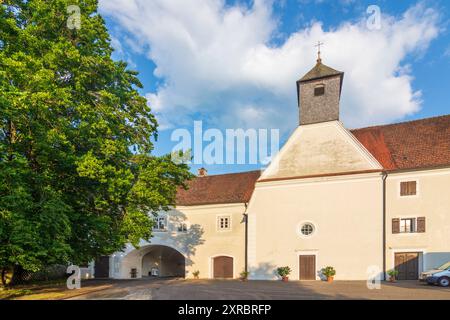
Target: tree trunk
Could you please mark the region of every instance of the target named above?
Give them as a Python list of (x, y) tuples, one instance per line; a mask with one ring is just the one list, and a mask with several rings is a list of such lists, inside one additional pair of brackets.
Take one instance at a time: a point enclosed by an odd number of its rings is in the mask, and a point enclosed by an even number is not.
[(6, 280), (7, 271), (6, 268), (2, 268), (1, 271), (1, 280), (2, 286), (6, 287), (5, 286), (7, 285)]
[(14, 266), (13, 270), (13, 274), (9, 285), (11, 286), (15, 286), (20, 284), (23, 282), (23, 278), (25, 271), (20, 265), (16, 265), (18, 266)]
[(9, 161), (12, 161), (13, 159), (13, 155), (14, 149), (13, 145), (15, 144), (16, 140), (16, 129), (14, 124), (10, 119), (8, 122), (9, 147), (9, 158), (8, 156)]

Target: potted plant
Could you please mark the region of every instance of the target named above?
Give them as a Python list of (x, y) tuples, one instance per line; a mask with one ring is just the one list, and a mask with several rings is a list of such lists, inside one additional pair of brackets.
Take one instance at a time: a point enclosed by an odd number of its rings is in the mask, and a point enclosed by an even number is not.
[(390, 269), (387, 273), (389, 276), (389, 281), (392, 282), (396, 282), (396, 277), (397, 277), (399, 273), (398, 270), (392, 269), (391, 271)]
[(281, 277), (283, 282), (288, 282), (289, 280), (289, 276), (291, 272), (291, 270), (289, 266), (285, 266), (287, 267), (281, 267), (277, 269), (277, 272), (280, 277)]
[(334, 280), (334, 276), (336, 275), (336, 271), (333, 267), (329, 266), (326, 267), (322, 269), (322, 274), (327, 277), (327, 282), (332, 283)]
[(199, 279), (199, 277), (200, 271), (196, 270), (198, 271), (195, 271), (192, 273), (194, 277), (194, 279)]
[(244, 270), (245, 271), (243, 271), (240, 273), (240, 277), (241, 281), (245, 281), (244, 282), (248, 280), (248, 278), (249, 272)]

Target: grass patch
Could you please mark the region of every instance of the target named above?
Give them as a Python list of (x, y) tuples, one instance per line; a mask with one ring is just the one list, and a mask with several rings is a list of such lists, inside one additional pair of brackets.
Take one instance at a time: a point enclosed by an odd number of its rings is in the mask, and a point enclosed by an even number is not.
[[(25, 285), (20, 285), (12, 287), (4, 287), (0, 286), (0, 300), (8, 300), (15, 299), (23, 297), (32, 298), (35, 296), (40, 297), (41, 295), (43, 299), (48, 298), (45, 295), (51, 295), (51, 291), (60, 291), (64, 289), (63, 285), (65, 284), (66, 280), (62, 279), (60, 280), (55, 280), (42, 282), (38, 282), (32, 283)], [(52, 296), (49, 296), (48, 299), (52, 299)]]
[(50, 281), (27, 285), (22, 285), (14, 287), (0, 287), (0, 300), (57, 300), (71, 298), (77, 296), (110, 288), (113, 285), (109, 284), (87, 281), (82, 283), (81, 289), (77, 290), (69, 290), (67, 289), (65, 280), (58, 280), (54, 281)]
[(33, 292), (32, 290), (26, 289), (14, 289), (0, 288), (0, 300), (7, 300), (32, 294)]

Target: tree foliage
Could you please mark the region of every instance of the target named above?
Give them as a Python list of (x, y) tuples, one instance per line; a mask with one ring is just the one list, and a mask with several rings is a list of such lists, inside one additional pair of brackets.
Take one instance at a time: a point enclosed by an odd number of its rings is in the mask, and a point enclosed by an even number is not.
[[(105, 255), (121, 249), (126, 242), (138, 243), (141, 238), (150, 239), (153, 220), (150, 214), (174, 205), (176, 191), (191, 176), (186, 165), (172, 163), (170, 156), (160, 157), (152, 156), (152, 137), (156, 138), (157, 123), (146, 101), (136, 90), (142, 86), (137, 77), (137, 73), (128, 69), (125, 62), (111, 60), (112, 48), (104, 20), (97, 12), (97, 0), (6, 0), (0, 7), (0, 268), (20, 266), (27, 270), (37, 270), (47, 264), (66, 262), (83, 263), (101, 255)], [(81, 29), (67, 28), (68, 5), (79, 5), (81, 16)]]

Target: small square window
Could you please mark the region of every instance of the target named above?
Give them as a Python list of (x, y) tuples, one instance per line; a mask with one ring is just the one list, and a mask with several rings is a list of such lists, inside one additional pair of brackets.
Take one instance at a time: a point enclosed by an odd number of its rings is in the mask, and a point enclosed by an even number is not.
[(188, 231), (188, 227), (186, 223), (179, 223), (178, 226), (177, 231), (178, 229), (178, 232), (184, 233)]
[(325, 86), (323, 85), (318, 85), (320, 86), (316, 86), (314, 90), (314, 95), (317, 96), (321, 96), (325, 94)]
[(155, 220), (155, 225), (153, 229), (155, 231), (161, 231), (159, 232), (167, 231), (167, 221), (166, 217), (157, 217)]
[(218, 222), (217, 220), (218, 226), (218, 230), (222, 231), (231, 230), (231, 218), (228, 216), (220, 216), (222, 217), (218, 217)]
[(417, 195), (417, 181), (408, 181), (404, 182), (401, 182), (400, 185), (400, 195), (403, 196), (412, 196)]

